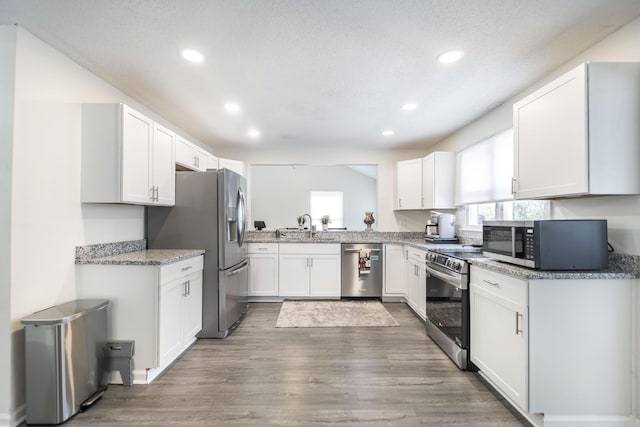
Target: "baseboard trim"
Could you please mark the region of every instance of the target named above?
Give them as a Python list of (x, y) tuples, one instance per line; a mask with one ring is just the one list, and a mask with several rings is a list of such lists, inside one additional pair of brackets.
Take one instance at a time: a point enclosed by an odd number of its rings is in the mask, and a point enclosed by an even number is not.
[(638, 424), (638, 420), (633, 418), (632, 416), (592, 416), (588, 415), (584, 416), (562, 416), (544, 415), (544, 427), (581, 427), (585, 426), (602, 427), (632, 427)]
[(25, 422), (26, 420), (26, 406), (24, 403), (12, 412), (7, 414), (8, 413), (0, 413), (0, 427), (15, 427)]

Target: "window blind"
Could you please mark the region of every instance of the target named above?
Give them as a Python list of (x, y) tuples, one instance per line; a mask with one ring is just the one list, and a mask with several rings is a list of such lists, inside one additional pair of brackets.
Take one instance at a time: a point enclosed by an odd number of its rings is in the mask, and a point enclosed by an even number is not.
[(459, 206), (467, 204), (509, 200), (513, 198), (511, 191), (511, 182), (513, 175), (513, 128), (508, 128), (457, 153), (456, 158), (456, 185), (455, 204)]

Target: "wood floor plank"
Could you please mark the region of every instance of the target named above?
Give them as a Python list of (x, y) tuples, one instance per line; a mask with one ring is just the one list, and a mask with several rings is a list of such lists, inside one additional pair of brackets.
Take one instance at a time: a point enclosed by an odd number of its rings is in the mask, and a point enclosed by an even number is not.
[(72, 418), (67, 424), (73, 426), (161, 426), (165, 425), (196, 426), (324, 426), (328, 425), (407, 426), (423, 425), (432, 426), (518, 426), (522, 424), (485, 385), (475, 373), (460, 371), (427, 336), (422, 323), (404, 303), (384, 303), (387, 309), (399, 323), (399, 327), (323, 328), (275, 328), (280, 303), (252, 303), (248, 316), (233, 334), (225, 340), (199, 340), (174, 366), (152, 385), (128, 387), (112, 385), (95, 407)]

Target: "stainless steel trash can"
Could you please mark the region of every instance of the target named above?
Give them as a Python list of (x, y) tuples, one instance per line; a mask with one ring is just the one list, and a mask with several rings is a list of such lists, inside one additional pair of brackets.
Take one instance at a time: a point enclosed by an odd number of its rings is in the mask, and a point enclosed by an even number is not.
[(107, 300), (77, 300), (40, 311), (22, 320), (25, 330), (26, 398), (26, 424), (60, 424), (74, 415), (82, 408), (91, 404), (101, 397), (108, 384), (108, 362), (106, 353), (107, 333)]

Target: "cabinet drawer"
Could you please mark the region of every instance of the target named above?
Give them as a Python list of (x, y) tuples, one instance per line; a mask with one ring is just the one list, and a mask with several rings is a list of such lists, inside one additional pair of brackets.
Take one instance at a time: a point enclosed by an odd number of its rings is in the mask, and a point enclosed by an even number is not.
[(405, 250), (407, 251), (407, 259), (415, 263), (424, 264), (425, 264), (426, 251), (411, 247), (407, 246), (405, 246)]
[(470, 275), (471, 286), (485, 289), (502, 297), (517, 304), (527, 306), (527, 290), (528, 282), (523, 280), (499, 273), (480, 268), (472, 265)]
[(197, 256), (170, 264), (161, 267), (160, 274), (160, 282), (163, 284), (177, 279), (181, 277), (186, 276), (203, 269), (203, 256)]
[(248, 243), (248, 253), (253, 254), (267, 253), (270, 254), (278, 254), (278, 243)]
[(341, 254), (341, 244), (306, 243), (288, 243), (286, 244), (280, 244), (279, 251), (280, 254)]

